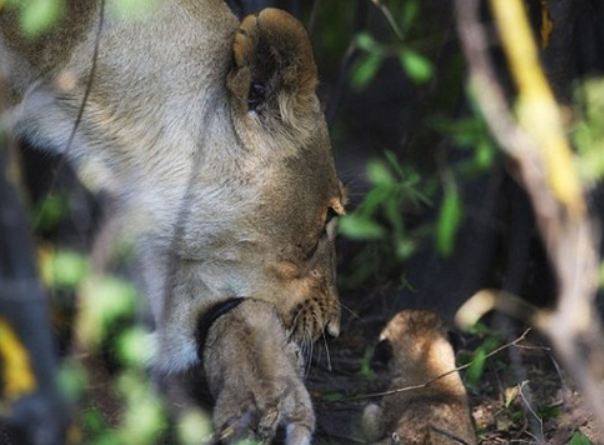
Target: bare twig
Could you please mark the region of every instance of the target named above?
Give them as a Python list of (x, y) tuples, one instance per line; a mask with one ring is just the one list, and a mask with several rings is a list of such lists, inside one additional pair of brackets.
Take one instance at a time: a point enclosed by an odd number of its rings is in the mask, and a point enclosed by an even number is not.
[(520, 178), (532, 202), (538, 227), (551, 263), (556, 274), (559, 289), (557, 305), (554, 311), (532, 309), (528, 312), (517, 310), (523, 306), (517, 301), (510, 305), (502, 298), (491, 300), (497, 308), (507, 310), (510, 315), (529, 320), (549, 338), (566, 368), (582, 390), (601, 426), (604, 426), (604, 396), (599, 388), (599, 381), (604, 372), (604, 345), (600, 320), (593, 302), (596, 290), (598, 265), (593, 229), (572, 163), (572, 155), (565, 139), (558, 108), (540, 67), (537, 52), (521, 2), (517, 0), (491, 0), (494, 15), (519, 94), (518, 122), (514, 119), (490, 62), (486, 45), (487, 37), (480, 22), (478, 0), (455, 0), (458, 30), (469, 69), (471, 85), (480, 92), (475, 97), (494, 136), (501, 147), (516, 163)]
[[(403, 387), (375, 393), (371, 393), (357, 396), (346, 399), (347, 400), (359, 400), (393, 395), (396, 394), (425, 388), (439, 380), (450, 375), (469, 368), (474, 362), (474, 360), (464, 365), (457, 367), (428, 380), (425, 383)], [(499, 347), (487, 354), (484, 358), (487, 359), (511, 347), (516, 346), (525, 339), (532, 329), (528, 328), (521, 335), (514, 340)]]
[[(100, 0), (99, 7), (99, 13), (98, 26), (96, 32), (90, 71), (86, 83), (83, 96), (77, 113), (76, 118), (60, 160), (54, 172), (48, 189), (50, 194), (56, 185), (57, 179), (59, 174), (62, 169), (71, 150), (76, 133), (79, 128), (92, 87), (96, 72), (102, 31), (104, 26), (105, 18), (105, 0)], [(43, 214), (48, 201), (44, 201), (36, 217), (32, 226), (36, 229), (39, 225)]]
[(374, 5), (379, 8), (382, 13), (386, 19), (396, 35), (400, 40), (404, 40), (404, 36), (402, 31), (398, 25), (391, 12), (387, 5), (383, 4), (381, 0), (371, 0)]

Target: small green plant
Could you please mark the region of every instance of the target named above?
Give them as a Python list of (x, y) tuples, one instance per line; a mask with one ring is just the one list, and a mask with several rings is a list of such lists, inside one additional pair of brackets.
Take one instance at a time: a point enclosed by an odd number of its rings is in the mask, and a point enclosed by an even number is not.
[(419, 174), (412, 168), (402, 166), (393, 153), (386, 151), (384, 159), (370, 162), (367, 169), (367, 175), (372, 187), (358, 207), (351, 213), (341, 218), (339, 222), (339, 232), (349, 239), (366, 242), (353, 261), (354, 265), (351, 270), (355, 271), (354, 276), (347, 278), (346, 285), (355, 286), (371, 277), (378, 277), (400, 268), (400, 263), (410, 257), (415, 251), (417, 244), (428, 233), (423, 226), (412, 229), (405, 224), (404, 217), (405, 212), (422, 209), (431, 205), (431, 198), (424, 191), (424, 183)]
[(569, 444), (570, 445), (592, 445), (592, 441), (589, 438), (579, 431), (577, 431), (572, 434)]
[(433, 76), (434, 68), (432, 62), (426, 57), (411, 43), (410, 35), (420, 11), (418, 0), (405, 1), (395, 12), (380, 2), (374, 2), (382, 11), (393, 31), (390, 41), (386, 42), (379, 41), (367, 31), (361, 32), (356, 36), (355, 45), (361, 52), (351, 72), (351, 84), (355, 90), (362, 90), (373, 80), (385, 61), (390, 58), (397, 58), (403, 71), (411, 81), (417, 84), (426, 84)]

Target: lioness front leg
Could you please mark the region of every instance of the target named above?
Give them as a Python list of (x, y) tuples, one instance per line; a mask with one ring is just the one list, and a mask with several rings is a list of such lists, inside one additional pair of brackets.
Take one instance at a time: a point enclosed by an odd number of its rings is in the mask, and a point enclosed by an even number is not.
[(310, 397), (301, 379), (302, 363), (296, 344), (288, 342), (285, 330), (274, 306), (265, 302), (249, 299), (218, 319), (210, 329), (203, 350), (203, 361), (209, 388), (216, 401), (213, 417), (218, 436), (227, 443), (243, 437), (251, 437), (266, 443), (270, 442), (279, 426), (285, 427), (287, 434), (286, 445), (308, 445), (315, 426), (315, 419)]

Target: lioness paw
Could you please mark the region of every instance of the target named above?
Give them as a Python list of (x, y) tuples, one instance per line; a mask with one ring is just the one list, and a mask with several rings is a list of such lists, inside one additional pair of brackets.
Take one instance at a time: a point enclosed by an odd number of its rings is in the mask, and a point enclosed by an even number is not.
[(310, 397), (301, 379), (299, 355), (286, 339), (286, 334), (276, 310), (271, 304), (250, 299), (217, 320), (209, 331), (202, 358), (210, 390), (216, 401), (213, 417), (220, 440), (233, 443), (242, 438), (251, 438), (269, 444), (280, 427), (285, 427), (287, 434), (286, 445), (301, 445), (308, 444), (315, 426), (315, 419)]

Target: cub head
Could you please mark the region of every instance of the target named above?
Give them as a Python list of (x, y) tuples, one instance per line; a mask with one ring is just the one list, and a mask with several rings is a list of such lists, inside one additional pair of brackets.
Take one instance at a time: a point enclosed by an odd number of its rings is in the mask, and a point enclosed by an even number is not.
[(455, 367), (455, 361), (453, 349), (448, 339), (448, 330), (443, 320), (432, 312), (424, 310), (403, 310), (393, 317), (380, 334), (380, 349), (389, 349), (392, 357), (393, 368), (408, 367), (433, 371), (441, 370), (445, 372)]

